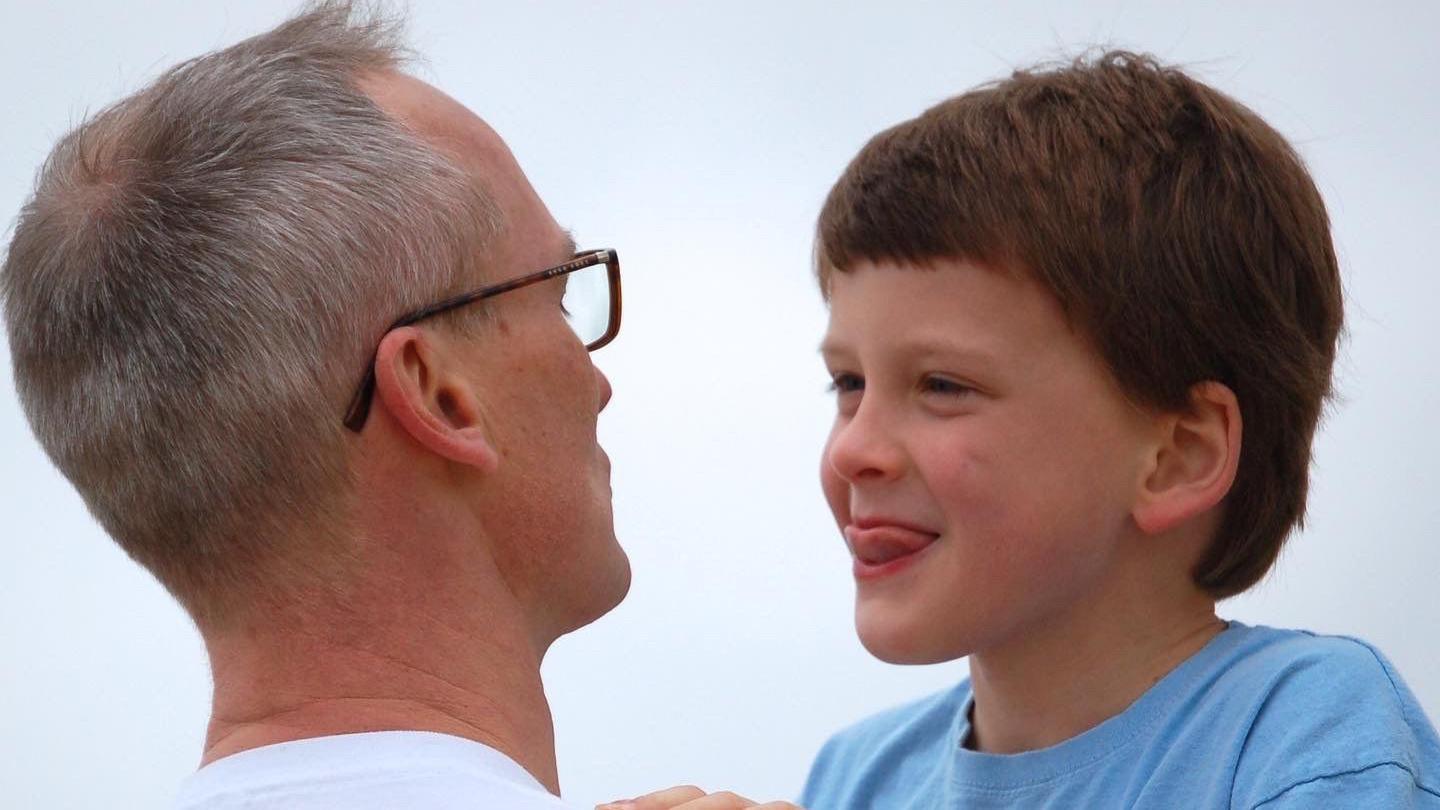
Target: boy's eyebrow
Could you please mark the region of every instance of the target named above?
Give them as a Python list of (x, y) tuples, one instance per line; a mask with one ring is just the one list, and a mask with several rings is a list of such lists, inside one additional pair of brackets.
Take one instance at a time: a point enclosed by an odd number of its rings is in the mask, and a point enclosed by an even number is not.
[(933, 355), (954, 356), (981, 362), (994, 362), (995, 358), (994, 354), (977, 347), (965, 346), (940, 340), (916, 340), (900, 345), (899, 350), (907, 355), (929, 356)]
[[(960, 346), (952, 342), (941, 340), (918, 339), (894, 346), (892, 352), (908, 357), (920, 356), (922, 357), (933, 356), (956, 357), (977, 363), (992, 364), (998, 360), (993, 353), (979, 348)], [(850, 345), (827, 339), (818, 346), (818, 353), (824, 356), (851, 353)]]

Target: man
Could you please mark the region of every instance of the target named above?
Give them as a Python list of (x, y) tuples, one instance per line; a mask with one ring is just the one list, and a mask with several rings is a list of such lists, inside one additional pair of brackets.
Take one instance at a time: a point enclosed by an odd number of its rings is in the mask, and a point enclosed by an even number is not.
[(21, 399), (39, 440), (110, 534), (181, 601), (203, 634), (214, 672), (214, 703), (201, 768), (181, 789), (180, 807), (559, 807), (552, 724), (538, 669), (551, 642), (611, 610), (627, 593), (629, 565), (613, 534), (607, 459), (596, 440), (596, 420), (612, 392), (586, 352), (613, 339), (619, 323), (618, 259), (613, 251), (577, 252), (495, 133), (456, 101), (403, 73), (395, 25), (353, 15), (348, 3), (324, 3), (261, 36), (179, 66), (72, 131), (55, 147), (20, 218), (3, 271), (5, 313)]

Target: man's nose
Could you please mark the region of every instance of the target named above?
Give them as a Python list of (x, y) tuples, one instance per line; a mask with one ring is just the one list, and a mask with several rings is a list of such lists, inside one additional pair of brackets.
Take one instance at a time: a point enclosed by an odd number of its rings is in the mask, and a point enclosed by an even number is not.
[(599, 406), (597, 410), (603, 410), (611, 399), (613, 392), (610, 382), (606, 376), (598, 367), (592, 365), (596, 375), (600, 396)]
[(826, 452), (826, 460), (837, 475), (851, 483), (887, 481), (895, 479), (903, 473), (906, 461), (905, 450), (891, 428), (877, 411), (862, 406), (856, 413), (835, 425)]

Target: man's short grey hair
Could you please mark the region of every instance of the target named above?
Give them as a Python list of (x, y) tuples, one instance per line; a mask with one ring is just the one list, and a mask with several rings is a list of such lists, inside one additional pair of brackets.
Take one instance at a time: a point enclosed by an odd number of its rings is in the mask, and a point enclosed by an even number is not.
[(396, 21), (345, 2), (322, 2), (267, 33), (179, 65), (142, 90), (93, 116), (62, 138), (39, 173), (33, 195), (20, 214), (0, 279), (18, 394), (39, 441), (104, 527), (130, 555), (153, 572), (201, 622), (223, 622), (346, 556), (336, 507), (351, 491), (343, 412), (385, 327), (400, 314), (477, 283), (480, 248), (501, 224), (488, 195), (451, 161), (380, 110), (356, 83), (363, 75), (398, 68), (406, 60)]

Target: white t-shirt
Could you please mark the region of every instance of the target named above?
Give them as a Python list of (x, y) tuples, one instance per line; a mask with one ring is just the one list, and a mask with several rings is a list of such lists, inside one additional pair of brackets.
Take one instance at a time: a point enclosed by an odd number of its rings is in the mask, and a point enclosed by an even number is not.
[(401, 808), (427, 810), (575, 810), (551, 794), (515, 761), (487, 745), (445, 734), (411, 731), (387, 731), (320, 737), (260, 747), (219, 759), (189, 776), (182, 785), (175, 810), (373, 810)]

